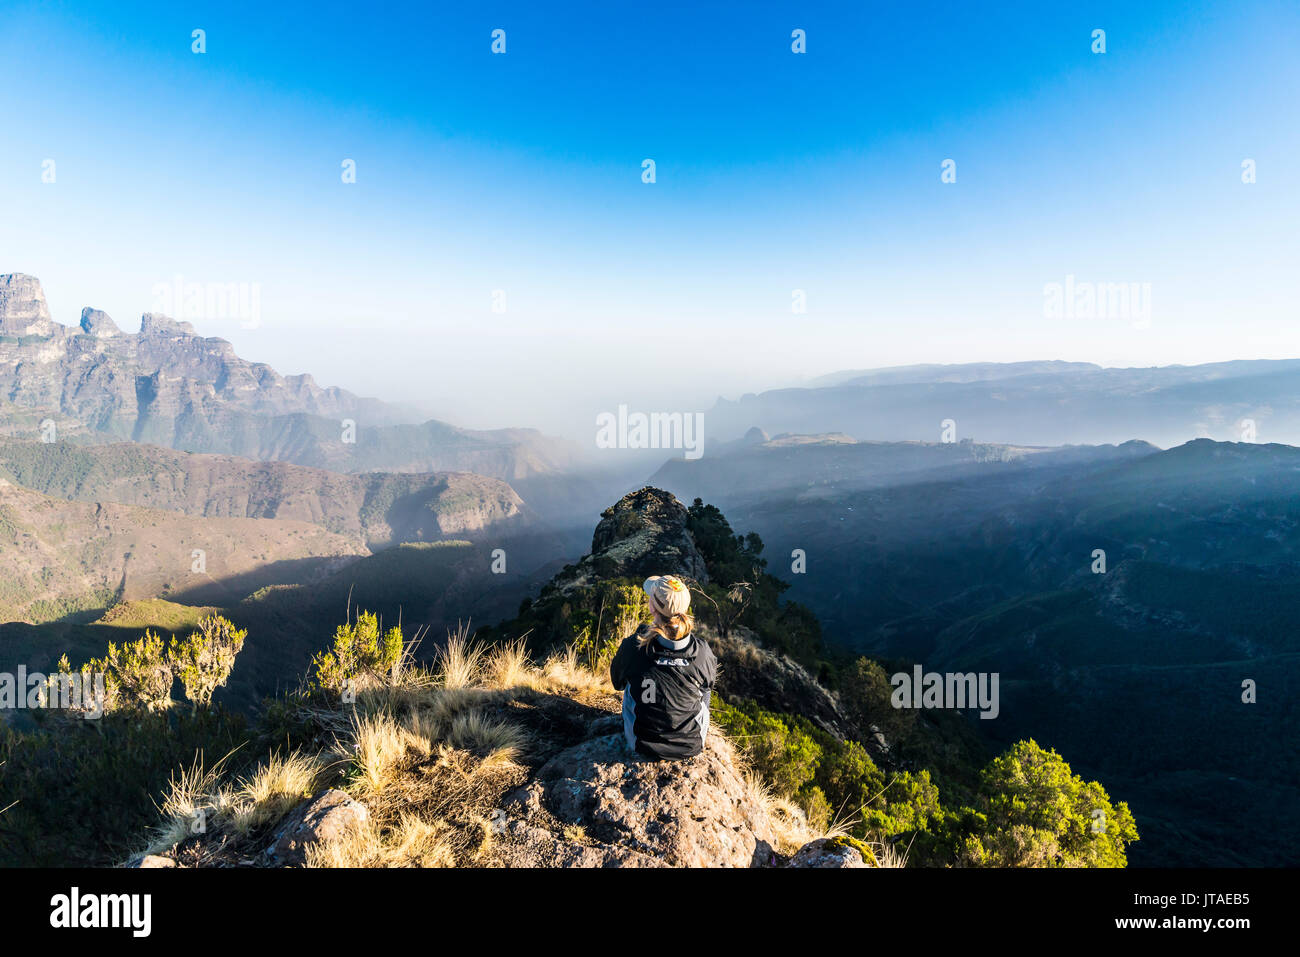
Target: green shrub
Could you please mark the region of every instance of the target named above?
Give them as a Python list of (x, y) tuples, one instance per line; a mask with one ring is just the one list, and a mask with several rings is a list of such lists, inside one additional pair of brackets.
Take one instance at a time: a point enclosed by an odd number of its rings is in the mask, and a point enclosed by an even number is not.
[(181, 682), (188, 700), (197, 707), (207, 708), (215, 691), (226, 683), (247, 635), (247, 631), (238, 629), (222, 616), (206, 616), (199, 621), (197, 629), (184, 638), (173, 637), (168, 652), (173, 670)]
[(763, 710), (752, 701), (742, 700), (737, 708), (714, 696), (710, 719), (721, 727), (739, 746), (751, 765), (773, 791), (781, 797), (795, 797), (804, 786), (813, 782), (822, 753), (821, 749), (811, 736), (783, 720), (784, 716)]
[(314, 656), (311, 663), (314, 688), (340, 693), (351, 683), (364, 676), (383, 678), (391, 676), (401, 659), (404, 646), (403, 634), (399, 625), (382, 632), (378, 616), (370, 612), (360, 611), (354, 621), (337, 627), (331, 648)]
[(804, 809), (813, 828), (826, 829), (830, 823), (843, 828), (855, 839), (882, 842), (906, 840), (916, 848), (909, 858), (913, 863), (942, 866), (954, 864), (968, 835), (985, 831), (988, 819), (969, 809), (953, 815), (941, 805), (939, 788), (928, 770), (911, 771), (899, 770), (887, 773), (876, 765), (860, 741), (837, 739), (801, 716), (769, 712), (751, 700), (725, 701), (715, 694), (711, 711), (713, 722), (733, 740), (746, 760), (777, 795), (791, 799)]
[(939, 799), (939, 789), (932, 781), (929, 771), (923, 769), (916, 773), (904, 771), (895, 775), (884, 789), (882, 800), (862, 810), (861, 815), (865, 831), (887, 839), (911, 833), (930, 831), (932, 823), (940, 820), (943, 814)]
[[(214, 691), (226, 683), (246, 637), (246, 631), (238, 629), (223, 616), (208, 615), (199, 620), (197, 628), (184, 638), (172, 637), (169, 643), (149, 628), (141, 638), (121, 645), (109, 642), (104, 658), (93, 658), (77, 670), (83, 676), (103, 674), (106, 695), (105, 710), (127, 709), (164, 710), (173, 704), (171, 694), (174, 683), (179, 678), (189, 701), (197, 708), (209, 708)], [(61, 674), (73, 673), (66, 653), (59, 661), (58, 670)]]
[(856, 820), (873, 801), (879, 802), (879, 796), (885, 788), (885, 777), (859, 742), (851, 740), (840, 742), (828, 736), (823, 751), (824, 755), (817, 779), (835, 810), (836, 818)]
[[(142, 638), (120, 645), (108, 642), (106, 657), (92, 660), (80, 671), (104, 674), (107, 697), (105, 709), (142, 707), (148, 710), (163, 710), (172, 704), (171, 691), (176, 677), (163, 638), (148, 628)], [(61, 670), (67, 659), (61, 659)]]
[(1045, 750), (1032, 740), (1021, 741), (989, 764), (982, 774), (982, 801), (977, 811), (983, 824), (963, 841), (960, 862), (975, 866), (1119, 867), (1126, 866), (1125, 845), (1139, 839), (1134, 820), (1125, 802), (1113, 806), (1105, 790), (1098, 782), (1084, 782), (1054, 750)]
[[(622, 641), (643, 623), (652, 620), (647, 597), (639, 584), (625, 578), (600, 582), (595, 588), (591, 599), (582, 610), (580, 624), (577, 617), (571, 616), (571, 620), (577, 629), (574, 645), (580, 659), (595, 673), (607, 667)], [(594, 621), (590, 617), (590, 608), (593, 603), (597, 606)]]

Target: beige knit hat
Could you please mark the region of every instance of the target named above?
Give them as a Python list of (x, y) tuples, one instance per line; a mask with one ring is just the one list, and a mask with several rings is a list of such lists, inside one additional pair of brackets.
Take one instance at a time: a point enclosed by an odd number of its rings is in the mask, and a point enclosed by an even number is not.
[(652, 576), (644, 582), (643, 589), (649, 597), (651, 608), (667, 618), (687, 612), (690, 606), (691, 599), (690, 590), (682, 580), (674, 576)]

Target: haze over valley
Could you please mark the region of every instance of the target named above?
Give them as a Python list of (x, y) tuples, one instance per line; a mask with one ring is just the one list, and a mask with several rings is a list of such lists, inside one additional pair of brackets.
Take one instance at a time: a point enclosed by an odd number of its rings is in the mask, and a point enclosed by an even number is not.
[[(1286, 802), (1297, 768), (1280, 743), (1292, 715), (1283, 691), (1300, 681), (1294, 623), (1300, 620), (1300, 450), (1279, 440), (1300, 441), (1300, 360), (1222, 362), (1207, 366), (1120, 370), (1067, 362), (927, 366), (838, 373), (804, 387), (751, 393), (706, 409), (703, 454), (655, 447), (604, 448), (525, 429), (469, 430), (249, 361), (193, 325), (146, 313), (136, 334), (88, 306), (77, 328), (55, 323), (34, 276), (0, 275), (0, 517), (7, 535), (1, 633), (9, 658), (46, 671), (68, 650), (89, 656), (134, 627), (182, 628), (217, 609), (250, 631), (249, 644), (220, 699), (244, 709), (285, 687), (349, 608), (366, 608), (435, 637), (469, 618), (482, 628), (507, 619), (561, 568), (581, 557), (602, 508), (644, 485), (720, 507), (736, 530), (761, 535), (763, 561), (821, 621), (829, 653), (1002, 675), (1000, 719), (979, 731), (1004, 744), (1028, 736), (1071, 755), (1079, 768), (1129, 797), (1143, 835), (1133, 860), (1161, 864), (1287, 862), (1287, 842), (1224, 849), (1265, 808)], [(1243, 675), (1265, 682), (1275, 691), (1249, 712), (1230, 705)], [(1206, 792), (1234, 794), (1229, 809), (1211, 815)], [(1133, 719), (1149, 731), (1140, 753), (1130, 746)]]

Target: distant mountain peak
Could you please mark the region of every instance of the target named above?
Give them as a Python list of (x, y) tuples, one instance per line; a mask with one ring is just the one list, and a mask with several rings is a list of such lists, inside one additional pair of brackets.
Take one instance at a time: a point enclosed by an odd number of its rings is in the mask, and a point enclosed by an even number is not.
[(317, 384), (309, 374), (281, 375), (268, 364), (242, 359), (228, 340), (200, 334), (191, 323), (153, 312), (143, 314), (138, 333), (122, 330), (104, 310), (86, 307), (77, 326), (54, 322), (38, 278), (20, 273), (0, 274), (0, 395), (7, 400), (0, 409), (0, 433), (30, 437), (35, 410), (56, 413), (61, 437), (71, 434), (63, 425), (112, 438), (155, 443), (185, 451), (218, 453), (321, 467), (343, 472), (474, 472), (512, 481), (562, 470), (575, 459), (577, 447), (530, 430), (469, 431), (418, 415), (413, 410)]
[(108, 338), (121, 335), (122, 331), (106, 312), (89, 307), (85, 307), (82, 312), (80, 326), (85, 334), (98, 338)]
[(174, 337), (183, 336), (196, 336), (197, 332), (192, 324), (186, 321), (180, 321), (164, 315), (151, 313), (144, 313), (141, 318), (140, 336)]
[(0, 274), (0, 334), (21, 336), (28, 335), (49, 335), (53, 330), (53, 322), (40, 282), (36, 277), (20, 273)]

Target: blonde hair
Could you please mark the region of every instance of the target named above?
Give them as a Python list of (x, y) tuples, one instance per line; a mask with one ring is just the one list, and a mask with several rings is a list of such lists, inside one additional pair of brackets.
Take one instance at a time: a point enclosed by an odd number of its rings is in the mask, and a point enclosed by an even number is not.
[(638, 636), (638, 646), (642, 649), (646, 649), (657, 634), (669, 641), (679, 641), (690, 635), (694, 626), (694, 619), (688, 608), (685, 612), (668, 617), (662, 615), (652, 607), (654, 622), (644, 633)]

